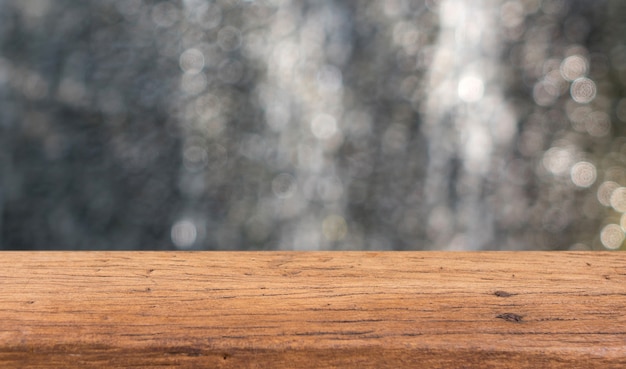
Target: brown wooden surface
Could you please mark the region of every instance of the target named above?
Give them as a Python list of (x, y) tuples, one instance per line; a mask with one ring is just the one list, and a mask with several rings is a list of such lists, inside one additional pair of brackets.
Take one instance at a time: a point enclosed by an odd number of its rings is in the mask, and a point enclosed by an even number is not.
[(307, 368), (626, 368), (626, 253), (507, 252), (475, 253), (407, 252), (179, 252), (0, 252), (0, 368), (37, 367), (111, 367)]

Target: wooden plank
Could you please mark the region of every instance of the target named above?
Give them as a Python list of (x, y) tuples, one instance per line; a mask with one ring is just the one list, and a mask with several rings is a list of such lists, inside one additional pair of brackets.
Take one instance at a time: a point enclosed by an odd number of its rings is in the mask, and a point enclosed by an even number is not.
[(413, 252), (3, 252), (0, 259), (0, 368), (107, 367), (307, 368), (626, 368), (626, 254), (603, 252), (487, 252), (465, 253)]

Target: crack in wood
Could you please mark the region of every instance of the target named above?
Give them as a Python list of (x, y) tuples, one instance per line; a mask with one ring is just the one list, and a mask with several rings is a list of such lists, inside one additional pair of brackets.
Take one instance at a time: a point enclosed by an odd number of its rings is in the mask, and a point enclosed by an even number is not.
[(522, 322), (523, 318), (523, 317), (517, 314), (513, 313), (504, 313), (496, 316), (496, 318), (502, 319), (506, 321), (513, 322)]

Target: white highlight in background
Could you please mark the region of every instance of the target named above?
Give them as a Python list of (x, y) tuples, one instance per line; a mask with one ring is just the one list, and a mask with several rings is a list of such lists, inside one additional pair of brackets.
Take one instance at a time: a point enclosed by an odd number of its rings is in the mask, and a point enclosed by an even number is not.
[(197, 236), (197, 229), (194, 223), (188, 220), (180, 220), (173, 225), (171, 231), (171, 237), (173, 242), (177, 248), (182, 249), (186, 249), (191, 247), (195, 243)]

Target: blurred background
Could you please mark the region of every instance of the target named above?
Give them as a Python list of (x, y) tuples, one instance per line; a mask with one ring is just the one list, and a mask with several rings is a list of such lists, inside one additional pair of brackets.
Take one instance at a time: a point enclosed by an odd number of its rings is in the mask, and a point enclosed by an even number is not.
[(626, 208), (626, 2), (618, 0), (173, 0), (0, 0), (0, 249), (35, 249), (380, 250), (523, 250), (572, 249), (615, 250), (623, 248)]

